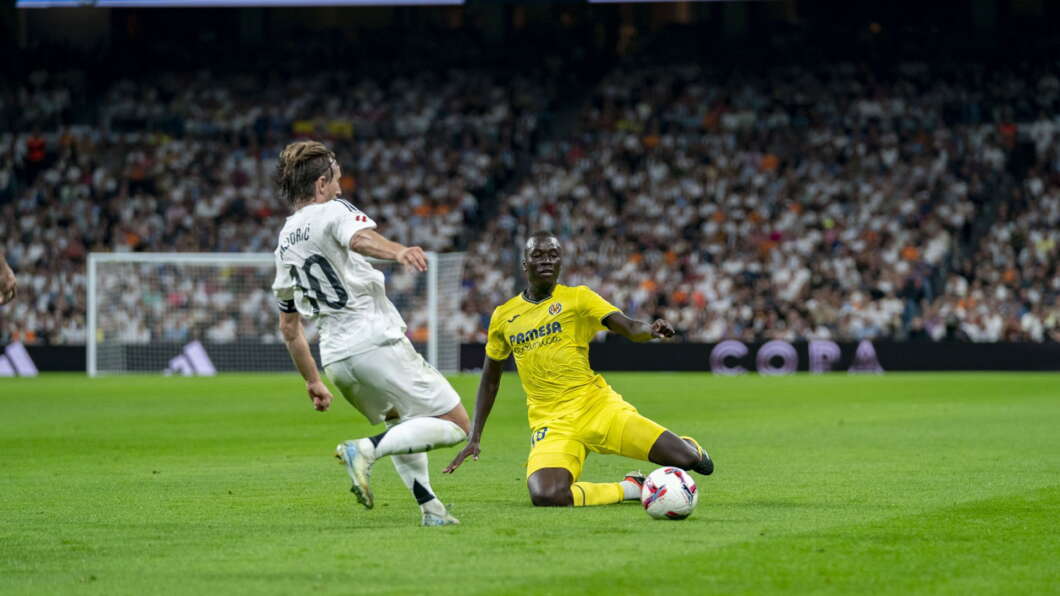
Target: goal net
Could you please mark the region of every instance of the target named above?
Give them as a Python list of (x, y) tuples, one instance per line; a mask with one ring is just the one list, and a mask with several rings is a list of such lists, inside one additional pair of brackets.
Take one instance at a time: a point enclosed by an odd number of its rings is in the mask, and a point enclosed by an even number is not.
[[(278, 329), (278, 311), (271, 287), (275, 272), (272, 253), (93, 253), (88, 256), (87, 301), (88, 318), (87, 371), (89, 375), (127, 373), (206, 374), (243, 371), (294, 371)], [(428, 253), (428, 273), (411, 272), (394, 262), (372, 261), (386, 276), (387, 294), (406, 320), (410, 340), (435, 368), (447, 372), (459, 370), (460, 337), (447, 323), (455, 320), (460, 308), (463, 253)], [(307, 338), (319, 363), (315, 326), (305, 320)]]

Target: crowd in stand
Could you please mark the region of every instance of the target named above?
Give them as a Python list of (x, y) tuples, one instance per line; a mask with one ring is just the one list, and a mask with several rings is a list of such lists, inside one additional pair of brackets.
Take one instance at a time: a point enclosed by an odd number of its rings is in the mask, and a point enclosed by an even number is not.
[(1002, 203), (996, 220), (971, 257), (956, 264), (948, 278), (944, 294), (930, 306), (924, 316), (913, 321), (912, 335), (923, 339), (985, 342), (1008, 341), (1060, 342), (1060, 275), (1057, 270), (1060, 236), (1060, 182), (1055, 174), (1060, 162), (1053, 146), (1051, 158), (1054, 170), (1050, 177), (1033, 172), (1025, 179), (1023, 186)]
[[(25, 130), (0, 136), (0, 248), (18, 273), (25, 298), (6, 310), (0, 335), (33, 343), (83, 343), (85, 323), (85, 257), (87, 251), (271, 251), (288, 210), (273, 189), (271, 177), (279, 151), (293, 137), (325, 137), (341, 159), (343, 193), (367, 212), (396, 240), (434, 250), (451, 249), (479, 209), (477, 196), (510, 177), (518, 153), (529, 150), (549, 94), (548, 83), (526, 75), (502, 76), (486, 70), (461, 69), (444, 72), (422, 71), (383, 80), (336, 73), (262, 82), (251, 77), (216, 77), (206, 73), (161, 75), (141, 82), (119, 81), (103, 95), (97, 126), (72, 126), (47, 131)], [(148, 322), (150, 309), (144, 308), (128, 324), (130, 334), (142, 339), (163, 335), (159, 321)], [(37, 91), (33, 78), (9, 97), (56, 96), (53, 91)], [(51, 115), (61, 115), (70, 97), (58, 95)], [(259, 328), (259, 335), (275, 334), (273, 320)]]
[[(336, 149), (343, 171), (342, 190), (395, 240), (441, 251), (467, 247), (463, 310), (447, 324), (466, 341), (483, 341), (491, 309), (521, 290), (518, 241), (534, 230), (554, 230), (565, 246), (565, 284), (588, 284), (634, 318), (669, 317), (686, 341), (879, 338), (981, 341), (1060, 341), (1060, 84), (1052, 67), (1002, 68), (908, 62), (878, 68), (836, 62), (751, 72), (687, 64), (620, 64), (597, 84), (575, 127), (547, 139), (540, 136), (540, 120), (556, 90), (555, 78), (482, 69), (422, 70), (386, 77), (360, 77), (340, 72), (282, 78), (195, 72), (119, 81), (102, 92), (92, 124), (68, 125), (77, 74), (31, 76), (20, 86), (0, 92), (0, 119), (15, 124), (0, 135), (0, 248), (18, 275), (22, 294), (0, 319), (0, 339), (39, 343), (85, 342), (85, 258), (87, 251), (271, 251), (286, 211), (269, 181), (279, 149), (294, 137), (320, 137)], [(192, 332), (161, 315), (201, 300), (190, 294), (220, 292), (206, 281), (137, 294), (126, 279), (121, 294), (132, 303), (125, 331), (131, 341), (276, 337), (264, 289), (237, 321), (197, 314)], [(526, 176), (514, 179), (520, 156), (535, 152)], [(198, 306), (225, 309), (221, 295)], [(496, 206), (481, 203), (502, 188)]]
[[(538, 229), (554, 229), (566, 243), (566, 283), (590, 285), (634, 317), (666, 316), (692, 341), (834, 338), (848, 340), (879, 338), (988, 341), (1060, 341), (1060, 316), (1056, 205), (1060, 189), (1058, 80), (1052, 67), (994, 70), (975, 65), (947, 67), (908, 62), (882, 72), (842, 63), (759, 72), (715, 71), (695, 64), (617, 69), (599, 85), (576, 133), (544, 148), (530, 176), (503, 200), (501, 212), (471, 250), (468, 306), (460, 323), (462, 331), (482, 341), (489, 309), (521, 288), (513, 274), (519, 256), (506, 248), (511, 238)], [(974, 247), (976, 221), (988, 220), (999, 197), (1009, 197), (988, 234)]]

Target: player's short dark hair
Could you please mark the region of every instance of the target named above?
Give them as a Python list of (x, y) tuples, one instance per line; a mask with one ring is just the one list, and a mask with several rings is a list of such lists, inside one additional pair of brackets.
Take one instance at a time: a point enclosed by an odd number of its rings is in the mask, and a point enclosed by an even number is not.
[(540, 230), (532, 233), (528, 236), (526, 241), (524, 245), (524, 252), (527, 252), (531, 240), (542, 240), (552, 238), (556, 238), (558, 243), (558, 236), (552, 232), (547, 230)]
[(336, 155), (322, 143), (315, 141), (299, 141), (287, 145), (281, 153), (277, 164), (274, 180), (278, 187), (282, 198), (294, 205), (300, 200), (314, 196), (314, 186), (318, 178), (324, 176), (329, 183), (333, 175), (331, 167)]

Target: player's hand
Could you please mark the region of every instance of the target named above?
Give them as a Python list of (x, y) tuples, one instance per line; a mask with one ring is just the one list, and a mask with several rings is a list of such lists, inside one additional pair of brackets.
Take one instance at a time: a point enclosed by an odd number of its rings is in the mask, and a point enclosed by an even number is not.
[(663, 319), (658, 319), (652, 323), (651, 328), (652, 336), (655, 338), (669, 338), (675, 336), (675, 331), (672, 325), (667, 321)]
[(469, 456), (471, 456), (473, 460), (478, 460), (480, 452), (480, 445), (478, 441), (469, 441), (465, 447), (456, 455), (452, 461), (443, 471), (443, 473), (449, 474), (455, 471), (465, 460)]
[(396, 260), (400, 263), (406, 266), (411, 267), (421, 272), (427, 271), (427, 257), (421, 247), (417, 246), (403, 248), (398, 254)]
[(17, 292), (17, 280), (13, 272), (3, 259), (0, 259), (0, 306), (13, 300)]
[(329, 407), (333, 397), (326, 385), (322, 381), (318, 380), (307, 384), (307, 391), (309, 396), (313, 403), (314, 407), (317, 411), (326, 411)]

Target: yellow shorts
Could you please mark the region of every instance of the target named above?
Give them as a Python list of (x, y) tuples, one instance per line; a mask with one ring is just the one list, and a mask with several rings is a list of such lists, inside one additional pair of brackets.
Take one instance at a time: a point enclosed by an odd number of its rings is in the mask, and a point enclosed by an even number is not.
[(635, 459), (647, 461), (649, 452), (658, 438), (666, 429), (655, 422), (639, 414), (634, 406), (623, 400), (619, 394), (606, 385), (600, 389), (607, 395), (586, 397), (600, 401), (575, 419), (564, 419), (540, 424), (531, 432), (531, 449), (527, 464), (527, 477), (544, 468), (563, 468), (569, 470), (575, 482), (579, 478), (588, 452), (621, 455)]

